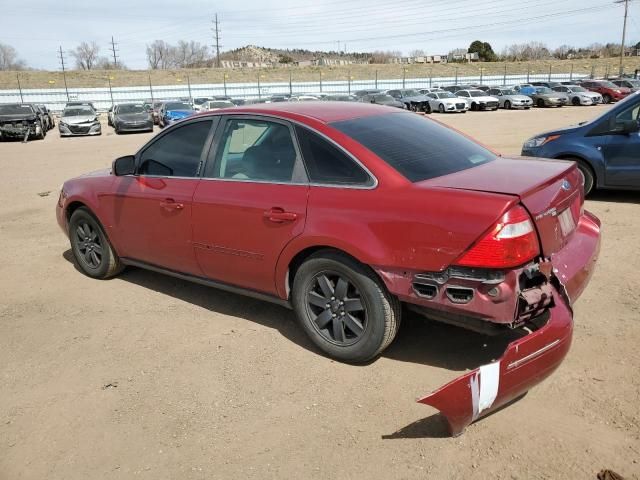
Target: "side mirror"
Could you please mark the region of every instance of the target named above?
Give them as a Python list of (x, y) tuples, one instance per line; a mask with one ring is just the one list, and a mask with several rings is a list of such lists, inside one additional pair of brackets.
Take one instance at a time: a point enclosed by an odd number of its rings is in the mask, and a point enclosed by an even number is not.
[(622, 134), (628, 135), (640, 131), (640, 126), (637, 120), (627, 120), (617, 124), (617, 128), (616, 131)]
[(113, 162), (112, 167), (112, 173), (117, 176), (131, 175), (135, 173), (135, 156), (129, 155), (118, 158)]

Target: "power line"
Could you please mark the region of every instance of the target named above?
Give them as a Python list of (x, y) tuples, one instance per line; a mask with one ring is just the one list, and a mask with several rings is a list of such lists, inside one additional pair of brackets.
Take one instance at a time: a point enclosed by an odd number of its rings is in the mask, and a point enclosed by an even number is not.
[(117, 69), (118, 63), (118, 58), (116, 46), (117, 45), (114, 40), (114, 38), (112, 35), (111, 40), (111, 49), (113, 56), (114, 67), (116, 67)]
[(219, 26), (218, 15), (216, 12), (214, 22), (213, 20), (214, 26), (214, 30), (213, 28), (214, 35), (216, 54), (216, 67), (220, 68), (220, 46), (221, 48), (220, 39), (220, 31)]

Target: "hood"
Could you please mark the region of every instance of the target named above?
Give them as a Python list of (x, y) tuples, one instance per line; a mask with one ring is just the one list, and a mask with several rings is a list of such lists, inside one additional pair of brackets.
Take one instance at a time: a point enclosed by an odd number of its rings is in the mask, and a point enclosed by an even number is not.
[(196, 113), (192, 110), (166, 110), (166, 115), (176, 118), (185, 118)]
[(525, 95), (517, 94), (513, 95), (504, 95), (504, 99), (505, 98), (513, 100), (525, 101), (526, 100), (531, 100), (531, 98)]
[(123, 121), (144, 121), (149, 119), (150, 114), (146, 112), (141, 113), (121, 114), (116, 114), (115, 117), (116, 118)]
[[(553, 135), (563, 135), (573, 133), (579, 129), (584, 125), (575, 125), (571, 126), (565, 127), (543, 132), (535, 135), (529, 138), (535, 138)], [(586, 121), (582, 124), (587, 123)]]
[(28, 114), (22, 114), (4, 115), (0, 115), (0, 121), (3, 122), (13, 122), (27, 120), (31, 120), (31, 121), (36, 119), (36, 115), (32, 113)]
[(111, 174), (111, 168), (106, 168), (97, 170), (85, 173), (75, 178), (96, 177), (101, 177), (110, 176)]
[(92, 122), (96, 119), (96, 115), (87, 115), (83, 116), (75, 116), (61, 117), (60, 122), (73, 125)]

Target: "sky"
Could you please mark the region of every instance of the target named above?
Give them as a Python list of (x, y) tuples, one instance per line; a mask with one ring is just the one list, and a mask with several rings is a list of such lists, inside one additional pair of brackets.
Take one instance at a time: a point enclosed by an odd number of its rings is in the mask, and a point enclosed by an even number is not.
[[(357, 51), (396, 50), (406, 55), (419, 48), (429, 54), (445, 54), (455, 48), (466, 48), (474, 40), (488, 41), (498, 53), (508, 44), (532, 41), (543, 42), (551, 48), (564, 44), (584, 46), (594, 43), (621, 42), (623, 7), (612, 0), (433, 0), (314, 0), (248, 0), (244, 2), (237, 0), (106, 0), (82, 1), (60, 0), (31, 0), (27, 1), (0, 0), (0, 42), (14, 47), (31, 68), (59, 70), (58, 47), (62, 47), (68, 62), (73, 63), (67, 52), (83, 41), (96, 41), (103, 55), (110, 54), (112, 35), (117, 45), (119, 59), (130, 69), (146, 69), (145, 45), (158, 38), (173, 44), (182, 39), (213, 45), (212, 18), (218, 13), (223, 51), (251, 44), (267, 47)], [(640, 3), (630, 2), (626, 43), (640, 42)]]

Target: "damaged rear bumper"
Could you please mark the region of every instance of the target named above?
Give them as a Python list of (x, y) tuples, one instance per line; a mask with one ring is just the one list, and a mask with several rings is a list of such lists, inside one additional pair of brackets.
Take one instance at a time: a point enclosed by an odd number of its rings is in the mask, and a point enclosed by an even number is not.
[(477, 419), (505, 405), (522, 395), (549, 376), (560, 365), (570, 348), (573, 329), (573, 314), (571, 306), (583, 291), (590, 279), (599, 253), (600, 243), (600, 221), (586, 211), (578, 223), (573, 239), (568, 246), (550, 258), (553, 269), (553, 281), (549, 284), (555, 303), (544, 314), (533, 320), (534, 327), (532, 332), (509, 343), (503, 355), (497, 361), (478, 367), (417, 401), (438, 409), (448, 422), (450, 433), (454, 436), (461, 434), (467, 426)]

